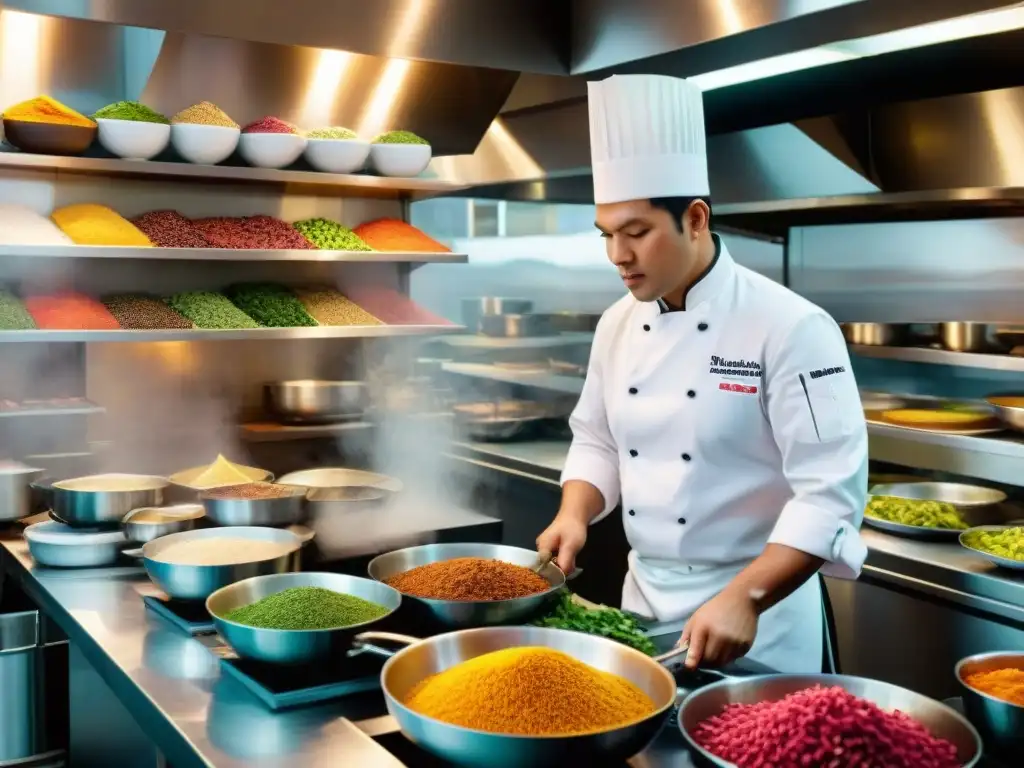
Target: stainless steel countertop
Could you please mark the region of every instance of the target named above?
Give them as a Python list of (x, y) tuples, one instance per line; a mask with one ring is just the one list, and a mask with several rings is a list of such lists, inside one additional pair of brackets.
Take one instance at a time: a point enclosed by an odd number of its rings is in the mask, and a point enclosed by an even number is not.
[[(341, 764), (377, 768), (416, 766), (416, 750), (400, 736), (379, 692), (370, 692), (311, 707), (274, 713), (266, 709), (241, 684), (220, 675), (219, 661), (209, 647), (219, 644), (215, 637), (191, 638), (146, 611), (141, 596), (157, 592), (140, 567), (73, 570), (59, 570), (35, 567), (23, 538), (7, 533), (0, 538), (0, 562), (9, 580), (15, 581), (68, 636), (176, 768), (192, 766), (239, 768), (250, 765), (325, 768)], [(636, 768), (692, 768), (692, 764), (677, 730), (669, 726), (649, 749), (629, 763)], [(466, 511), (464, 523), (471, 526), (491, 519)], [(406, 763), (393, 755), (382, 744), (390, 744)]]
[[(861, 578), (865, 581), (890, 584), (952, 602), (963, 607), (1019, 622), (1024, 626), (1024, 573), (1003, 569), (966, 551), (956, 543), (936, 543), (896, 537), (864, 526), (861, 532), (870, 552)], [(539, 440), (503, 443), (464, 442), (453, 445), (452, 456), (548, 484), (557, 484), (570, 443), (563, 440)]]

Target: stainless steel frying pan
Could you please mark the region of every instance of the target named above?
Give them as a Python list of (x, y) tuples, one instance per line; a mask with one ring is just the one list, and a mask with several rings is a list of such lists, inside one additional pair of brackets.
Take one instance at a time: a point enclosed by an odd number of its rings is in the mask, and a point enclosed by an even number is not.
[[(681, 666), (685, 652), (679, 648), (654, 659), (612, 640), (565, 630), (515, 626), (462, 630), (439, 635), (426, 640), (388, 633), (368, 632), (355, 637), (356, 652), (370, 652), (390, 657), (381, 671), (381, 682), (389, 714), (395, 718), (405, 736), (426, 750), (455, 764), (477, 768), (564, 768), (621, 762), (641, 751), (654, 739), (672, 710), (676, 695), (676, 681), (666, 665)], [(414, 685), (425, 678), (480, 655), (509, 647), (541, 646), (560, 650), (598, 669), (622, 676), (643, 690), (654, 701), (655, 711), (642, 721), (596, 733), (574, 736), (526, 736), (498, 734), (451, 725), (415, 712), (402, 703)], [(407, 645), (397, 653), (373, 644), (377, 641)]]

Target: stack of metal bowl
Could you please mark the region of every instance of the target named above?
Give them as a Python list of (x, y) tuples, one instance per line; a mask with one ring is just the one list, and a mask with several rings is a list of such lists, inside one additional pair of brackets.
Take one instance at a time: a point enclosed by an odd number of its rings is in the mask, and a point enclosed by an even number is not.
[(998, 755), (1024, 761), (1024, 706), (1001, 699), (979, 690), (968, 684), (967, 678), (974, 674), (1009, 668), (1024, 671), (1024, 651), (1000, 651), (972, 655), (963, 659), (955, 666), (955, 674), (963, 689), (964, 712), (979, 731), (987, 746)]

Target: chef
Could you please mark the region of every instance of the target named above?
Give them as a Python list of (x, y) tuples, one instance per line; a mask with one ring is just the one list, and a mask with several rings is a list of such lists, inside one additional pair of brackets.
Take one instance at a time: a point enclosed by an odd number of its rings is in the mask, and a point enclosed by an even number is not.
[(701, 90), (685, 80), (659, 76), (617, 76), (589, 85), (590, 130), (597, 227), (629, 293), (605, 312), (597, 327), (584, 389), (570, 420), (573, 437), (562, 477), (562, 502), (556, 518), (537, 540), (538, 548), (557, 552), (560, 568), (569, 572), (586, 541), (588, 526), (608, 515), (621, 499), (624, 529), (631, 548), (622, 599), (623, 609), (663, 622), (686, 620), (680, 641), (688, 645), (687, 666), (720, 665), (745, 655), (783, 672), (822, 672), (823, 627), (819, 572), (839, 578), (857, 578), (867, 552), (858, 532), (866, 499), (867, 437), (859, 396), (842, 333), (828, 313), (782, 286), (735, 263), (721, 237), (713, 233)]

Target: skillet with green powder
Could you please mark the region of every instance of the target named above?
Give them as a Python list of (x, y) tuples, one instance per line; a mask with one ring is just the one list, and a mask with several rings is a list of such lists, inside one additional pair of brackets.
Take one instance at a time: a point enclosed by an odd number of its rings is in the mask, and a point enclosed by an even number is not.
[(320, 587), (293, 587), (268, 596), (260, 600), (227, 613), (223, 618), (233, 622), (257, 628), (289, 630), (318, 630), (342, 628), (370, 621), (384, 616), (390, 612), (388, 608), (360, 598)]

